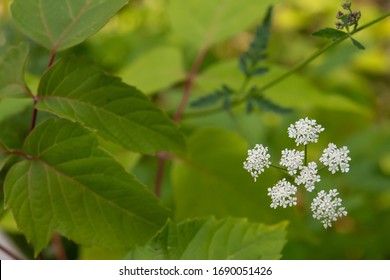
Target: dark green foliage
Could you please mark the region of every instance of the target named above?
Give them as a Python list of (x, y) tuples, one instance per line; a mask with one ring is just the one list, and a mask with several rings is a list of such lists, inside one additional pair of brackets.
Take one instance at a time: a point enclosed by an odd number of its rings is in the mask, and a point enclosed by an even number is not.
[(267, 68), (258, 66), (259, 63), (267, 58), (266, 53), (270, 36), (271, 20), (272, 11), (272, 7), (270, 7), (263, 21), (262, 25), (258, 26), (256, 30), (252, 41), (247, 51), (242, 54), (239, 59), (239, 67), (246, 77), (261, 75), (267, 72)]
[(351, 36), (351, 40), (354, 45), (355, 46), (359, 49), (362, 50), (366, 49), (365, 48), (362, 44), (353, 38)]
[(291, 108), (287, 108), (279, 105), (273, 102), (265, 97), (261, 95), (253, 95), (248, 98), (247, 105), (247, 113), (251, 113), (255, 107), (263, 111), (270, 111), (278, 114), (282, 114), (291, 113), (293, 110)]
[(234, 91), (232, 89), (225, 85), (224, 84), (221, 88), (210, 94), (200, 98), (190, 103), (190, 106), (196, 108), (200, 108), (209, 106), (213, 105), (222, 100), (224, 105), (222, 106), (225, 108), (230, 104), (229, 100)]
[(11, 116), (0, 122), (0, 145), (8, 149), (8, 150), (19, 149), (23, 146), (24, 139), (26, 138), (29, 132), (29, 122), (25, 120), (27, 120), (31, 117), (32, 113), (32, 108), (27, 108), (22, 112)]
[(329, 39), (336, 40), (343, 37), (344, 36), (348, 35), (348, 34), (342, 31), (336, 29), (330, 28), (325, 28), (323, 29), (313, 33), (312, 35), (315, 36)]

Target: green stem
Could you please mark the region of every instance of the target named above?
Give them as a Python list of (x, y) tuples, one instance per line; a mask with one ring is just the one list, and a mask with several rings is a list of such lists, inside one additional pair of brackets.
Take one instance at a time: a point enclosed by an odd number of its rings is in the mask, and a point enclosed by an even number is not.
[[(290, 76), (303, 68), (314, 60), (322, 54), (328, 50), (334, 47), (350, 37), (351, 36), (365, 29), (386, 18), (390, 16), (390, 11), (382, 16), (352, 31), (348, 34), (333, 41), (327, 44), (323, 47), (311, 55), (303, 61), (299, 63), (289, 70), (278, 77), (272, 80), (264, 85), (260, 88), (259, 87), (259, 92), (263, 92), (268, 89), (281, 82)], [(187, 118), (203, 116), (216, 113), (224, 109), (222, 108), (215, 108), (213, 109), (205, 110), (197, 112), (186, 114)], [(232, 103), (232, 107), (240, 104), (246, 101), (249, 96), (247, 95), (243, 97), (243, 98)]]
[(307, 146), (309, 145), (305, 144), (304, 153), (304, 165), (307, 166)]
[(271, 163), (270, 167), (271, 167), (282, 170), (287, 172), (287, 169), (279, 166), (273, 165)]
[(239, 91), (238, 92), (237, 91), (238, 95), (242, 93), (245, 93), (247, 87), (252, 77), (253, 76), (245, 76), (245, 78), (243, 82), (240, 87)]

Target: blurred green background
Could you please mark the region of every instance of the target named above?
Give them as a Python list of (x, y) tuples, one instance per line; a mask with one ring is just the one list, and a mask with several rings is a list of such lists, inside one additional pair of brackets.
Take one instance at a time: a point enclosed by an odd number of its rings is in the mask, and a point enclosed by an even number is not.
[[(293, 109), (292, 114), (280, 115), (265, 111), (256, 111), (249, 115), (240, 107), (233, 110), (234, 117), (223, 111), (213, 114), (191, 114), (192, 109), (187, 110), (181, 125), (188, 138), (189, 157), (169, 162), (164, 179), (162, 201), (174, 210), (176, 219), (180, 220), (192, 217), (214, 215), (218, 217), (235, 216), (266, 223), (274, 223), (289, 220), (287, 243), (282, 253), (284, 259), (390, 259), (390, 141), (390, 19), (388, 18), (354, 36), (367, 48), (363, 51), (355, 48), (350, 41), (346, 41), (327, 52), (300, 71), (264, 93), (268, 98), (276, 103)], [(178, 28), (180, 10), (168, 0), (132, 0), (107, 26), (85, 42), (67, 51), (60, 53), (59, 57), (74, 54), (91, 58), (108, 72), (122, 77), (125, 82), (137, 86), (170, 115), (177, 107), (183, 91), (185, 78), (203, 43), (194, 37), (195, 29)], [(349, 215), (334, 224), (333, 228), (326, 230), (310, 214), (310, 197), (300, 196), (297, 208), (271, 210), (267, 190), (284, 175), (274, 170), (267, 170), (255, 184), (242, 167), (248, 149), (258, 143), (269, 146), (273, 162), (278, 163), (281, 149), (294, 147), (294, 143), (287, 135), (287, 126), (297, 120), (306, 116), (317, 120), (325, 129), (317, 144), (309, 146), (309, 160), (317, 160), (329, 141), (339, 146), (347, 145), (352, 159), (350, 173), (333, 175), (324, 172), (318, 187), (322, 189), (338, 188)], [(269, 74), (254, 80), (253, 84), (261, 85), (291, 68), (328, 42), (324, 39), (313, 37), (311, 33), (326, 27), (334, 27), (335, 17), (342, 1), (313, 0), (284, 0), (275, 2), (268, 64), (271, 70)], [(213, 91), (223, 83), (237, 89), (244, 80), (238, 69), (237, 58), (247, 48), (256, 25), (260, 23), (265, 13), (264, 5), (257, 1), (251, 1), (250, 6), (243, 8), (237, 19), (250, 18), (235, 34), (210, 45), (195, 81), (191, 99), (196, 99)], [(10, 1), (2, 0), (0, 4), (0, 55), (9, 46), (27, 40), (31, 46), (26, 78), (29, 85), (34, 91), (47, 64), (49, 52), (26, 37), (16, 29), (9, 16), (8, 7)], [(115, 150), (122, 163), (152, 189), (156, 171), (156, 158), (135, 155)], [(354, 0), (351, 8), (362, 12), (360, 26), (390, 11), (390, 1)], [(25, 109), (31, 103), (24, 101), (0, 100), (0, 121), (11, 114)], [(79, 248), (77, 258), (120, 258), (125, 252), (109, 252), (94, 248)], [(3, 212), (2, 227), (16, 239), (20, 238), (9, 214)], [(202, 11), (194, 10), (194, 19)], [(183, 36), (187, 31), (189, 38)]]

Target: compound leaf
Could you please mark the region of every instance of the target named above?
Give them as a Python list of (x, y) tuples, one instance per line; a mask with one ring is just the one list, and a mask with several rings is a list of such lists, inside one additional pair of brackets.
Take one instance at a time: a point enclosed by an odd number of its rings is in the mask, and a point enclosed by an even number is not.
[(55, 50), (60, 51), (68, 48), (80, 43), (95, 33), (105, 25), (111, 17), (115, 15), (120, 9), (128, 3), (128, 0), (27, 0), (14, 0), (11, 6), (11, 13), (15, 22), (19, 28), (34, 40), (39, 43), (51, 51)]
[(73, 58), (61, 61), (52, 67), (42, 78), (38, 90), (39, 101), (37, 105), (39, 109), (51, 112), (57, 115), (82, 124), (97, 131), (99, 135), (130, 150), (143, 153), (151, 154), (158, 151), (181, 151), (184, 146), (184, 139), (177, 127), (173, 122), (151, 103), (147, 97), (135, 88), (123, 83), (117, 78), (109, 76), (90, 63)]
[(220, 220), (212, 218), (189, 220), (178, 223), (170, 221), (166, 225), (146, 246), (137, 248), (127, 255), (126, 259), (137, 259), (200, 260), (244, 260), (279, 259), (281, 256), (281, 251), (286, 242), (286, 229), (287, 223), (285, 222), (270, 226), (258, 223), (249, 222), (247, 219), (227, 218)]
[(141, 244), (156, 233), (164, 224), (169, 213), (148, 190), (123, 169), (124, 168), (99, 148), (97, 139), (92, 133), (75, 123), (61, 119), (50, 119), (35, 128), (26, 140), (24, 146), (24, 151), (26, 159), (14, 165), (7, 174), (5, 181), (5, 203), (12, 211), (19, 228), (34, 246), (36, 254), (43, 249), (49, 241), (53, 232), (57, 231), (80, 244), (89, 245), (98, 245), (113, 249), (130, 248), (136, 244)]

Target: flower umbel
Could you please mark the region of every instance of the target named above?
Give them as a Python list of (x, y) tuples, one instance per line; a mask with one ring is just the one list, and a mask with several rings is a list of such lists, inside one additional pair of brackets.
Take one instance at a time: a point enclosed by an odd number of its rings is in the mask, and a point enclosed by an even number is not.
[(297, 173), (297, 169), (303, 165), (304, 155), (304, 151), (298, 151), (294, 149), (291, 150), (285, 149), (282, 152), (282, 156), (280, 161), (280, 165), (288, 168), (287, 169), (287, 170), (290, 175), (293, 175)]
[(264, 147), (263, 145), (257, 144), (256, 144), (254, 148), (255, 149), (249, 149), (248, 152), (248, 157), (247, 157), (245, 162), (244, 163), (244, 169), (245, 169), (252, 174), (251, 175), (254, 179), (255, 182), (257, 178), (262, 172), (264, 172), (265, 167), (269, 168), (269, 166), (271, 163), (269, 159), (270, 158), (270, 154), (268, 152), (268, 147)]
[(294, 138), (297, 146), (301, 144), (307, 145), (310, 142), (315, 142), (315, 144), (318, 140), (318, 134), (323, 131), (324, 131), (324, 129), (321, 125), (317, 125), (315, 120), (310, 120), (306, 117), (305, 119), (301, 119), (296, 122), (295, 124), (291, 124), (289, 128), (288, 129), (288, 133), (290, 138)]
[[(272, 188), (268, 188), (268, 194), (271, 198), (270, 208), (274, 208), (292, 206), (297, 205), (297, 199), (296, 194), (300, 186), (307, 191), (311, 192), (318, 187), (317, 183), (321, 181), (321, 177), (318, 173), (322, 168), (319, 169), (317, 162), (313, 161), (308, 162), (308, 143), (313, 142), (318, 142), (319, 133), (325, 129), (314, 120), (306, 118), (299, 120), (289, 126), (288, 131), (289, 137), (295, 139), (296, 145), (305, 145), (301, 152), (299, 149), (286, 149), (282, 150), (279, 166), (271, 165), (270, 156), (268, 152), (268, 147), (258, 144), (252, 149), (248, 150), (248, 156), (244, 162), (244, 168), (251, 174), (255, 181), (260, 174), (263, 173), (265, 168), (272, 167), (285, 171), (293, 178), (288, 180), (285, 177), (277, 182)], [(323, 190), (315, 191), (316, 196), (311, 203), (311, 210), (315, 219), (320, 220), (325, 228), (332, 227), (332, 222), (343, 216), (347, 216), (347, 212), (341, 204), (342, 200), (338, 196), (338, 192), (335, 188), (327, 192)], [(351, 159), (348, 155), (349, 151), (346, 145), (339, 149), (335, 144), (330, 143), (319, 159), (333, 174), (338, 171), (345, 172), (349, 172), (349, 162)], [(343, 17), (341, 11), (339, 17)]]
[(348, 172), (349, 170), (349, 163), (348, 163), (351, 159), (348, 155), (349, 151), (347, 147), (343, 146), (342, 148), (338, 149), (336, 145), (332, 143), (329, 143), (328, 147), (324, 150), (322, 155), (319, 160), (326, 166), (328, 166), (328, 170), (332, 172), (332, 174), (336, 173), (337, 171), (341, 170), (341, 172)]
[(320, 181), (320, 176), (316, 174), (318, 172), (317, 168), (317, 164), (315, 162), (312, 162), (308, 163), (308, 166), (301, 166), (300, 168), (300, 172), (299, 176), (295, 178), (295, 183), (299, 185), (304, 184), (307, 191), (311, 192), (315, 187), (315, 183)]
[(324, 228), (332, 227), (331, 221), (336, 221), (339, 217), (346, 216), (347, 212), (344, 207), (341, 206), (342, 199), (336, 196), (340, 193), (335, 189), (331, 189), (328, 194), (323, 190), (320, 191), (317, 196), (311, 203), (311, 209), (313, 213), (313, 218), (320, 220), (323, 224)]
[(270, 206), (272, 208), (276, 208), (281, 205), (284, 209), (288, 206), (292, 206), (297, 204), (295, 195), (297, 191), (297, 187), (293, 185), (284, 178), (278, 182), (273, 188), (268, 188), (268, 195), (272, 198), (272, 202)]

